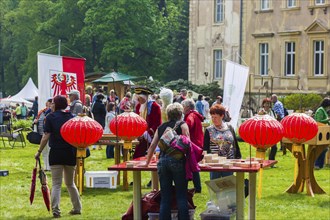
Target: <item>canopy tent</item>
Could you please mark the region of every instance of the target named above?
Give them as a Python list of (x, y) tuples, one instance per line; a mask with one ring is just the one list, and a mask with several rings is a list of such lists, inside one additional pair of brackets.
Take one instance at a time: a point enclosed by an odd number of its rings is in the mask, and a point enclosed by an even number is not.
[(0, 104), (6, 105), (7, 106), (12, 105), (10, 106), (15, 106), (16, 103), (22, 104), (20, 103), (25, 103), (26, 106), (30, 108), (32, 107), (33, 103), (29, 101), (27, 101), (27, 100), (20, 97), (19, 97), (11, 96), (13, 97), (9, 97), (1, 99), (0, 100)]
[(24, 102), (28, 107), (32, 107), (32, 102), (30, 101), (34, 101), (36, 96), (38, 96), (38, 90), (30, 77), (28, 81), (26, 84), (21, 90), (20, 92), (19, 92), (15, 95), (10, 97), (4, 98), (0, 100), (1, 103), (4, 104), (8, 105), (12, 103), (20, 103)]
[(21, 98), (25, 99), (29, 101), (34, 101), (36, 96), (38, 96), (38, 89), (33, 82), (31, 78), (29, 78), (28, 83), (27, 81), (26, 85), (21, 89), (22, 90), (15, 95), (11, 97), (13, 98), (13, 97), (17, 98)]
[(108, 89), (114, 89), (119, 97), (121, 98), (125, 96), (127, 89), (134, 84), (131, 80), (134, 80), (146, 78), (145, 76), (131, 76), (123, 73), (117, 72), (111, 72), (93, 81), (92, 82), (92, 83), (99, 84), (106, 84)]
[(108, 74), (107, 74), (96, 80), (92, 81), (94, 83), (104, 83), (119, 82), (132, 80), (136, 79), (147, 78), (144, 76), (131, 76), (123, 73), (117, 72), (112, 72)]

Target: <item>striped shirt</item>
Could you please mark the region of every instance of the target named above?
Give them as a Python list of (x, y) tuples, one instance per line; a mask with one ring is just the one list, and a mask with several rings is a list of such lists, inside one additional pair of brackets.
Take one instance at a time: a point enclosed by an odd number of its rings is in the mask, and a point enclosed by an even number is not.
[(283, 105), (280, 101), (276, 101), (273, 107), (273, 111), (276, 112), (274, 113), (280, 117), (280, 119), (283, 119), (284, 117), (284, 109)]

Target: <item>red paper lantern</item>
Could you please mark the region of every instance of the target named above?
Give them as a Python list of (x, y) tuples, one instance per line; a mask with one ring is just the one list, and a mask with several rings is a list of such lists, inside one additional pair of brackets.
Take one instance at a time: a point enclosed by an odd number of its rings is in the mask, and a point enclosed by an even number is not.
[(111, 131), (116, 135), (122, 139), (126, 141), (131, 141), (142, 135), (146, 130), (148, 126), (147, 127), (147, 122), (140, 116), (137, 114), (133, 112), (125, 112), (117, 116), (117, 119), (113, 119), (110, 124), (109, 126)]
[(96, 142), (101, 138), (103, 133), (103, 129), (101, 125), (96, 121), (89, 117), (85, 116), (80, 116), (73, 118), (68, 121), (62, 126), (60, 131), (62, 136), (64, 140), (72, 145), (77, 148), (86, 148), (90, 145), (95, 143)]
[[(239, 128), (239, 133), (241, 138), (246, 142), (257, 148), (256, 155), (257, 158), (265, 159), (266, 149), (276, 144), (282, 139), (284, 131), (283, 126), (277, 120), (272, 117), (268, 115), (257, 115), (245, 121)], [(263, 169), (260, 170), (260, 175), (258, 187), (258, 197), (261, 198), (262, 177)]]
[(78, 117), (74, 117), (63, 124), (60, 131), (61, 135), (65, 141), (69, 143), (73, 146), (77, 148), (77, 155), (76, 153), (77, 161), (77, 172), (76, 183), (79, 190), (80, 194), (82, 194), (83, 186), (83, 175), (84, 159), (82, 159), (86, 157), (86, 149), (90, 145), (95, 143), (101, 138), (103, 133), (103, 129), (101, 125), (96, 121), (90, 118), (85, 115), (79, 115)]
[(275, 119), (268, 115), (257, 115), (245, 121), (239, 128), (239, 133), (241, 138), (246, 142), (259, 149), (265, 149), (270, 147), (277, 143), (282, 139), (284, 132), (283, 126)]
[(291, 142), (298, 144), (300, 144), (307, 141), (311, 139), (317, 134), (318, 130), (317, 122), (311, 117), (303, 113), (294, 113), (290, 115), (285, 117), (281, 122), (284, 128), (284, 137), (288, 138)]

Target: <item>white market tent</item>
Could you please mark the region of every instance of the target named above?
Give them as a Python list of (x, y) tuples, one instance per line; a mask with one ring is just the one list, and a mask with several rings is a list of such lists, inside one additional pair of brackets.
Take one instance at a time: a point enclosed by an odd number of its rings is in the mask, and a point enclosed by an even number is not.
[(16, 97), (12, 96), (14, 97), (5, 98), (1, 99), (0, 102), (1, 105), (11, 106), (15, 106), (16, 103), (22, 104), (20, 103), (24, 102), (27, 107), (31, 108), (33, 104), (33, 103), (24, 99), (19, 97)]
[(35, 85), (31, 78), (29, 78), (28, 82), (26, 84), (22, 89), (22, 90), (12, 97), (18, 98), (22, 98), (29, 101), (34, 101), (36, 96), (38, 96), (38, 89)]
[(24, 102), (25, 103), (27, 107), (32, 107), (33, 102), (35, 98), (35, 96), (38, 96), (38, 90), (30, 77), (28, 81), (26, 84), (21, 90), (20, 92), (13, 96), (1, 99), (0, 102), (2, 104), (9, 105), (14, 103), (20, 103)]

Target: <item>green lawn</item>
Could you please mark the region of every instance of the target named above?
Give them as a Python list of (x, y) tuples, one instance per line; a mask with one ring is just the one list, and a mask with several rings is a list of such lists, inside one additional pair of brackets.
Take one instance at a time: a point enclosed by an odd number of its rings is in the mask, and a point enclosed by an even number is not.
[[(294, 159), (289, 151), (284, 157), (279, 151), (276, 158), (278, 161), (277, 168), (264, 170), (263, 177), (262, 198), (257, 200), (257, 219), (270, 219), (274, 220), (291, 219), (313, 219), (318, 220), (325, 219), (330, 219), (330, 171), (329, 167), (315, 171), (316, 178), (320, 186), (325, 190), (327, 194), (317, 195), (314, 198), (306, 195), (306, 191), (300, 194), (289, 194), (284, 191), (291, 185), (293, 180), (294, 166)], [(48, 219), (52, 218), (52, 214), (48, 212), (43, 202), (39, 180), (37, 180), (37, 186), (35, 198), (33, 205), (29, 205), (29, 197), (31, 178), (31, 173), (35, 162), (34, 155), (37, 150), (37, 145), (28, 144), (25, 148), (17, 147), (13, 149), (6, 147), (0, 141), (0, 170), (9, 170), (9, 176), (4, 177), (0, 177), (0, 219)], [(131, 202), (133, 195), (132, 187), (127, 191), (122, 191), (121, 186), (114, 190), (108, 189), (96, 189), (86, 188), (82, 194), (83, 211), (83, 215), (70, 217), (67, 213), (71, 210), (70, 198), (63, 184), (61, 201), (62, 219), (120, 219), (123, 213), (125, 213)], [(114, 159), (105, 159), (105, 145), (102, 150), (95, 150), (91, 151), (91, 157), (86, 160), (85, 166), (87, 171), (107, 170), (107, 167), (114, 164)], [(202, 193), (194, 195), (194, 201), (197, 206), (195, 213), (195, 219), (200, 219), (199, 214), (205, 210), (205, 205), (209, 198), (207, 188), (203, 182)], [(248, 156), (249, 146), (243, 143), (239, 143), (244, 158)], [(146, 172), (142, 173), (142, 184), (146, 185), (150, 178), (150, 174)], [(209, 180), (209, 173), (201, 173), (202, 182)], [(143, 186), (143, 194), (151, 190)], [(247, 217), (247, 200), (246, 198), (245, 215)], [(132, 175), (129, 171), (129, 181), (132, 181)], [(192, 182), (189, 182), (189, 188), (193, 187)], [(48, 172), (48, 178), (50, 181), (50, 173)], [(256, 150), (252, 149), (253, 155)]]

